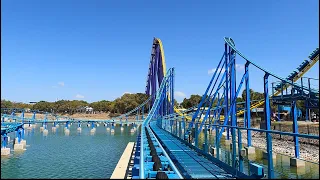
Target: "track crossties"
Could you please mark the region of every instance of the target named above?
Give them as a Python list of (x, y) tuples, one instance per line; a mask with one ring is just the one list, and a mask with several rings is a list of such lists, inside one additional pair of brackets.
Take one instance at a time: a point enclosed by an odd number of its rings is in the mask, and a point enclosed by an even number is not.
[(207, 159), (191, 149), (169, 133), (164, 130), (159, 128), (155, 123), (151, 121), (150, 126), (155, 133), (158, 138), (161, 142), (173, 161), (177, 166), (182, 173), (185, 178), (200, 179), (198, 178), (205, 179), (227, 179), (234, 178), (233, 176), (222, 169)]

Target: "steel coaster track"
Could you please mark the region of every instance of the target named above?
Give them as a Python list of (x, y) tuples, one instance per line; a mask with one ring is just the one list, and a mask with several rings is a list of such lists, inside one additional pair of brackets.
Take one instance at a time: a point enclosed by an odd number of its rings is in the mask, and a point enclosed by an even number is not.
[[(169, 75), (172, 73), (172, 69), (170, 68), (167, 73), (164, 77), (159, 88), (156, 93), (156, 97), (151, 109), (148, 114), (141, 126), (141, 136), (140, 155), (140, 165), (139, 174), (141, 179), (147, 178), (145, 176), (145, 169), (144, 162), (145, 164), (144, 149), (145, 151), (144, 142), (145, 129), (146, 127), (150, 133), (151, 130), (149, 124), (150, 122), (156, 114), (157, 111), (160, 107), (160, 105), (167, 92), (164, 91), (166, 84), (169, 79)], [(169, 161), (170, 166), (173, 170), (179, 177), (181, 180), (182, 178), (182, 177), (179, 171), (171, 160), (171, 159), (165, 151), (154, 134), (152, 132), (152, 134), (158, 143), (164, 154), (164, 155)]]
[[(262, 68), (244, 56), (240, 51), (235, 48), (234, 43), (233, 43), (231, 38), (225, 37), (224, 39), (227, 44), (234, 50), (243, 58), (248, 61), (253, 65), (261, 70), (266, 72), (275, 77), (281, 80), (290, 84), (291, 84), (291, 82), (287, 80), (277, 76), (274, 74)], [(312, 66), (318, 62), (319, 58), (319, 54), (313, 58), (311, 63), (310, 63), (304, 68), (294, 77), (293, 81), (295, 82), (300, 78), (308, 71), (310, 70)], [(165, 76), (165, 72), (166, 66), (164, 53), (162, 41), (158, 38), (156, 38), (160, 47), (161, 54), (162, 58), (162, 62), (164, 74)], [(261, 100), (251, 105), (250, 110), (251, 110), (260, 106), (264, 104), (264, 100)], [(186, 116), (176, 107), (174, 107), (174, 111), (181, 116), (183, 116), (188, 120), (192, 120), (192, 117)], [(237, 116), (242, 115), (245, 111), (243, 110), (239, 110), (236, 114)], [(273, 95), (279, 95), (281, 92), (281, 90), (277, 90), (275, 94)], [(222, 114), (220, 117), (220, 120), (224, 120), (224, 116)], [(284, 89), (283, 90), (287, 89), (291, 85), (284, 87)], [(301, 87), (300, 85), (294, 84), (294, 86)], [(303, 89), (308, 90), (307, 88), (303, 88)], [(315, 92), (318, 93), (319, 93), (319, 91)]]

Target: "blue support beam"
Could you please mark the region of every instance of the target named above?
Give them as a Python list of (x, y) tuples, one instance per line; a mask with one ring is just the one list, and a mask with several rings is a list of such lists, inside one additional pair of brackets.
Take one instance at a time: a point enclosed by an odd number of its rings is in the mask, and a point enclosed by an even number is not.
[[(246, 90), (246, 99), (245, 103), (246, 107), (245, 109), (246, 109), (245, 113), (246, 117), (246, 123), (247, 123), (246, 127), (249, 128), (250, 128), (251, 124), (251, 113), (250, 108), (251, 104), (250, 99), (251, 98), (250, 95), (249, 77), (249, 66), (250, 62), (248, 60), (245, 65), (245, 70), (246, 76), (245, 80)], [(251, 132), (249, 129), (247, 132), (247, 146), (250, 147), (251, 145)]]
[[(271, 130), (271, 126), (270, 111), (270, 102), (268, 90), (268, 79), (269, 75), (267, 72), (264, 76), (264, 96), (265, 102), (264, 106), (265, 111), (264, 112), (265, 120), (265, 124), (266, 130)], [(267, 147), (268, 159), (268, 177), (269, 179), (273, 179), (274, 177), (273, 163), (272, 148), (272, 138), (270, 133), (268, 131), (266, 134)]]
[[(236, 82), (235, 59), (234, 55), (231, 51), (231, 49), (229, 46), (229, 53), (231, 54), (229, 57), (230, 62), (231, 62), (230, 72), (231, 76), (230, 86), (231, 92), (231, 99), (229, 100), (236, 101), (237, 97), (236, 92)], [(236, 135), (235, 128), (231, 128), (232, 142), (232, 167), (235, 168), (236, 168)], [(234, 104), (230, 105), (231, 111), (231, 124), (233, 127), (237, 126), (236, 107), (236, 103), (232, 103)]]
[[(293, 133), (298, 133), (299, 135), (298, 128), (298, 121), (297, 123), (298, 117), (297, 108), (296, 101), (293, 101), (292, 104), (292, 108), (291, 108), (293, 112), (292, 111), (293, 121)], [(296, 136), (294, 137), (295, 151), (295, 158), (299, 158), (300, 157), (299, 150), (299, 144), (298, 137)]]

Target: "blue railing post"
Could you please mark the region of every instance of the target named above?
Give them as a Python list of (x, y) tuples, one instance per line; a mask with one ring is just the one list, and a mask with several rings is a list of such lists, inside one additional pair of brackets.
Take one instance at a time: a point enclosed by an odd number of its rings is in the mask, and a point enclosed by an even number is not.
[(179, 121), (179, 138), (183, 139), (181, 138), (182, 136), (182, 121)]
[(81, 126), (80, 121), (78, 121), (78, 128), (82, 127)]
[(170, 133), (173, 134), (173, 121), (171, 117), (170, 118), (170, 129), (171, 127)]
[(198, 135), (199, 137), (198, 128), (198, 122), (196, 122), (195, 125), (195, 141), (194, 141), (195, 143), (195, 147), (198, 147)]
[[(268, 89), (268, 78), (269, 74), (267, 72), (264, 76), (264, 96), (265, 102), (264, 106), (265, 112), (264, 111), (265, 120), (265, 124), (266, 130), (271, 130), (270, 110), (270, 104)], [(273, 163), (272, 148), (272, 138), (270, 133), (268, 132), (266, 132), (267, 149), (268, 157), (268, 177), (269, 179), (273, 179), (274, 177)]]
[(91, 126), (92, 130), (94, 127), (94, 123), (95, 122), (91, 121)]
[(175, 135), (178, 136), (178, 122), (176, 118), (175, 119)]
[(219, 147), (220, 149), (219, 145), (220, 146), (219, 142), (220, 144), (218, 137), (219, 131), (219, 127), (218, 126), (214, 128), (216, 129), (215, 133), (215, 141), (216, 155), (217, 153), (216, 158), (219, 159), (220, 158)]
[(280, 121), (280, 117), (281, 105), (277, 105), (278, 113), (277, 115), (278, 117), (277, 121)]
[[(250, 97), (251, 99), (250, 95), (249, 78), (249, 66), (250, 62), (248, 60), (245, 65), (245, 70), (246, 76), (245, 80), (246, 90), (246, 98), (245, 102), (246, 108), (245, 115), (246, 113), (246, 118), (247, 128), (250, 128), (251, 124), (251, 117), (250, 104), (251, 106)], [(250, 147), (251, 145), (251, 131), (249, 130), (247, 130), (247, 146)]]
[[(297, 119), (298, 121), (298, 115), (297, 110), (296, 101), (293, 101), (292, 106), (291, 110), (292, 108), (293, 123), (293, 133), (299, 133), (298, 130), (298, 124)], [(299, 158), (300, 157), (299, 154), (299, 144), (298, 137), (296, 136), (294, 136), (295, 152), (295, 158)]]
[(243, 158), (241, 152), (242, 148), (242, 144), (241, 131), (240, 129), (236, 130), (238, 131), (238, 148), (239, 162), (239, 171), (242, 172), (243, 172)]
[(203, 149), (204, 147), (204, 152), (207, 153), (208, 151), (208, 145), (207, 140), (208, 142), (207, 135), (207, 125), (205, 125), (204, 139), (204, 145)]

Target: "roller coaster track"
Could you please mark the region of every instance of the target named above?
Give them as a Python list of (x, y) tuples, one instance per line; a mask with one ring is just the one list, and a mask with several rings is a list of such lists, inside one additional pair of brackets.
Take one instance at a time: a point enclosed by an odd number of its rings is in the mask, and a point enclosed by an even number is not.
[[(309, 64), (300, 71), (299, 72), (293, 79), (293, 82), (295, 82), (300, 78), (314, 66), (319, 60), (319, 52), (317, 52), (318, 54), (313, 58)], [(259, 66), (254, 63), (244, 56), (240, 51), (236, 49), (234, 45), (230, 40), (229, 38), (224, 38), (225, 42), (242, 57), (247, 60), (252, 64), (258, 68), (267, 72), (267, 71), (263, 69)], [(164, 50), (162, 42), (159, 38), (156, 38), (160, 47), (161, 54), (162, 58), (162, 61), (164, 76), (166, 75), (166, 65), (165, 61)], [(250, 110), (254, 109), (263, 105), (265, 101), (263, 100), (257, 101), (259, 102), (254, 103), (250, 106)], [(185, 117), (188, 120), (192, 120), (192, 117), (188, 116), (186, 116), (176, 107), (174, 107), (174, 111), (181, 116)], [(244, 110), (240, 110), (235, 114), (238, 116), (244, 114), (245, 111)], [(288, 80), (281, 78), (275, 75), (274, 75), (270, 72), (273, 76), (277, 77), (285, 82), (291, 83)], [(276, 90), (276, 92), (272, 95), (275, 96), (279, 95), (282, 91), (280, 90)], [(291, 86), (292, 85), (287, 85), (283, 87), (283, 90), (285, 90)], [(224, 116), (222, 114), (220, 117), (220, 120), (224, 120)]]
[[(289, 81), (286, 79), (281, 78), (275, 75), (274, 74), (263, 69), (259, 66), (254, 63), (244, 56), (240, 51), (236, 49), (232, 42), (231, 43), (229, 38), (224, 38), (226, 43), (234, 50), (243, 58), (248, 61), (253, 65), (258, 68), (266, 72), (267, 72), (277, 78), (280, 79), (285, 82), (288, 82), (288, 85), (284, 86), (283, 89), (284, 90), (285, 90), (291, 86)], [(305, 67), (293, 78), (293, 82), (295, 82), (299, 79), (316, 64), (319, 60), (319, 52), (316, 53), (318, 53), (312, 60), (311, 58), (311, 63), (310, 63)], [(265, 101), (263, 100), (259, 101), (258, 102), (251, 105), (250, 110), (258, 107), (264, 104)], [(276, 92), (271, 96), (270, 97), (271, 100), (272, 96), (276, 96), (280, 94), (283, 91), (281, 90), (276, 90)], [(243, 110), (241, 110), (237, 112), (237, 115), (242, 115), (245, 111)], [(316, 92), (319, 93), (319, 92), (320, 91)], [(220, 119), (221, 121), (221, 118)]]

